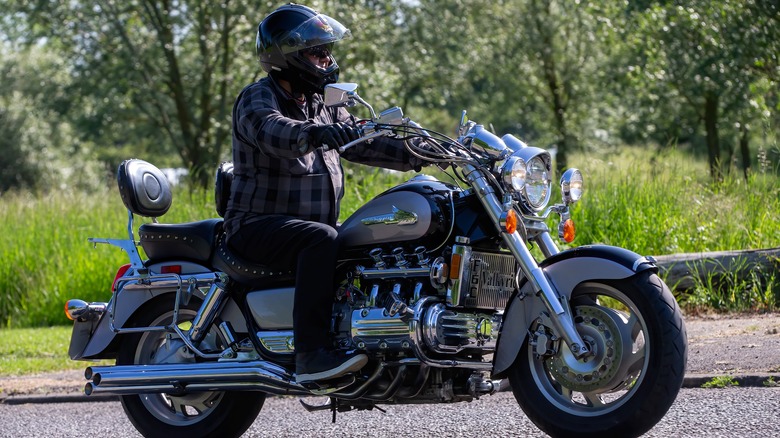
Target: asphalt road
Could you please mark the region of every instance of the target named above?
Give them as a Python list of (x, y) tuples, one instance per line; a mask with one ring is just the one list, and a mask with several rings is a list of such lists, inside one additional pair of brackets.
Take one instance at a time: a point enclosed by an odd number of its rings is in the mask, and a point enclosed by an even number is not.
[[(376, 411), (343, 413), (338, 416), (336, 425), (331, 423), (331, 414), (327, 411), (309, 413), (300, 406), (297, 397), (271, 397), (245, 437), (393, 437), (480, 437), (491, 436), (514, 437), (546, 437), (524, 416), (510, 393), (500, 393), (469, 404), (388, 406), (386, 414)], [(780, 437), (780, 388), (752, 387), (748, 388), (703, 389), (682, 389), (676, 401), (666, 416), (646, 437)], [(80, 403), (0, 405), (0, 437), (30, 438), (87, 437), (140, 437), (126, 418), (118, 401), (98, 403)], [(309, 403), (323, 401), (327, 399), (311, 399)]]

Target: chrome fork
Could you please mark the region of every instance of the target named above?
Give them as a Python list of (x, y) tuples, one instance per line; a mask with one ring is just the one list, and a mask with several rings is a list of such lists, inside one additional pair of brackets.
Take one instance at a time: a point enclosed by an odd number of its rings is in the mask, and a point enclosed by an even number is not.
[(554, 330), (559, 333), (575, 357), (582, 358), (590, 353), (589, 347), (576, 330), (571, 312), (568, 305), (564, 306), (563, 301), (528, 249), (524, 240), (517, 231), (510, 234), (500, 227), (501, 217), (504, 213), (504, 209), (497, 196), (494, 189), (478, 168), (470, 164), (463, 165), (467, 178), (488, 214), (496, 225), (510, 251), (518, 261), (525, 276), (531, 283), (547, 308), (552, 313), (550, 318)]

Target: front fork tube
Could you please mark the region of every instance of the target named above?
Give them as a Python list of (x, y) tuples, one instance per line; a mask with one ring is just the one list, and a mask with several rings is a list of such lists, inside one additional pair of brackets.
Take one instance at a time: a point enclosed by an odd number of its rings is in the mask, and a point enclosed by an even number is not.
[(543, 271), (538, 265), (522, 239), (517, 232), (511, 234), (504, 232), (503, 237), (513, 255), (518, 259), (526, 277), (530, 281), (545, 305), (552, 315), (550, 319), (554, 328), (562, 337), (575, 357), (580, 358), (590, 353), (589, 348), (576, 330), (573, 320), (573, 316), (567, 302), (560, 298), (557, 292)]
[[(504, 208), (500, 203), (494, 189), (484, 176), (481, 170), (471, 164), (467, 164), (462, 167), (465, 174), (475, 192), (501, 234), (510, 251), (518, 261), (524, 274), (532, 284), (534, 289), (541, 298), (544, 304), (551, 313), (550, 319), (554, 328), (563, 339), (575, 357), (579, 359), (589, 354), (590, 350), (575, 328), (571, 311), (568, 305), (564, 306), (557, 292), (532, 255), (525, 242), (517, 231), (510, 234), (499, 225), (501, 216), (504, 212)], [(547, 233), (547, 237), (542, 233), (542, 241), (546, 252), (554, 252), (556, 247)]]

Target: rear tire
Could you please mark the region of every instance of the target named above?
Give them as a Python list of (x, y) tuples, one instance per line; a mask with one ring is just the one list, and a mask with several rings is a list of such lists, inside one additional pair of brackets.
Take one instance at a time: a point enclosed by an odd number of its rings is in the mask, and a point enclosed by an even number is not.
[(598, 281), (583, 283), (573, 290), (570, 303), (575, 316), (575, 327), (596, 353), (586, 362), (575, 358), (561, 341), (557, 354), (545, 357), (537, 357), (529, 335), (508, 373), (515, 398), (528, 417), (541, 429), (552, 436), (615, 436), (628, 437), (639, 436), (653, 427), (666, 413), (674, 401), (683, 381), (687, 357), (687, 337), (680, 310), (668, 287), (652, 272), (646, 271), (631, 278), (618, 281)]
[[(183, 395), (155, 394), (125, 395), (120, 397), (124, 411), (137, 430), (146, 437), (170, 438), (177, 437), (237, 437), (243, 434), (252, 424), (262, 408), (266, 393), (258, 392), (191, 392)], [(163, 363), (194, 363), (195, 359), (174, 334), (172, 339), (166, 339), (166, 332), (145, 332), (136, 334), (124, 335), (119, 348), (117, 365)], [(172, 320), (174, 301), (172, 296), (157, 298), (138, 311), (139, 317), (134, 320), (134, 326), (153, 326), (169, 324)], [(179, 308), (179, 322), (192, 321), (197, 308)], [(214, 333), (209, 333), (204, 343), (210, 342), (219, 346), (221, 342)]]

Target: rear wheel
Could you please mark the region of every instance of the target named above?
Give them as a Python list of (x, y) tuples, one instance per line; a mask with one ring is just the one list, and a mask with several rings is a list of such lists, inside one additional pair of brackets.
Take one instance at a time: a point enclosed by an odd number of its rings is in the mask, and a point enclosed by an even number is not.
[[(258, 392), (243, 392), (214, 391), (180, 394), (145, 394), (120, 396), (121, 402), (126, 414), (137, 430), (147, 437), (237, 437), (247, 430), (255, 420), (264, 403), (265, 394)], [(195, 357), (177, 335), (166, 332), (146, 332), (125, 336), (120, 346), (117, 361), (118, 365), (134, 364), (195, 363)], [(157, 326), (170, 324), (173, 319), (173, 299), (169, 297), (156, 300), (137, 313), (141, 316), (134, 321), (136, 326)], [(219, 350), (222, 346), (222, 342), (213, 329), (202, 342), (204, 347)], [(179, 308), (180, 327), (185, 328), (197, 313), (193, 308)]]
[(614, 282), (598, 281), (583, 283), (574, 290), (570, 300), (576, 328), (595, 354), (584, 360), (577, 360), (562, 341), (550, 341), (549, 330), (538, 322), (530, 329), (534, 335), (528, 337), (509, 373), (510, 382), (516, 399), (528, 417), (545, 432), (553, 436), (638, 436), (650, 429), (666, 414), (682, 385), (687, 357), (687, 342), (685, 328), (678, 305), (668, 288), (656, 275), (646, 271), (628, 279)]

